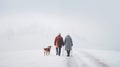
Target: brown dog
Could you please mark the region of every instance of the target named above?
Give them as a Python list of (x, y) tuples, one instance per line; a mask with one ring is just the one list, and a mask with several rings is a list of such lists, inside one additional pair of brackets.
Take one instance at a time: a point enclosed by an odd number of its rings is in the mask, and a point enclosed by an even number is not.
[(44, 48), (44, 55), (50, 55), (51, 46), (46, 47), (48, 48)]

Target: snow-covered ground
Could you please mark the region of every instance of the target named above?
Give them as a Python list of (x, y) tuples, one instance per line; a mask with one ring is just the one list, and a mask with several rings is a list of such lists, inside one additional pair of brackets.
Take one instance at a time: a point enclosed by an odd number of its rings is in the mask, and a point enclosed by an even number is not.
[(65, 52), (62, 48), (62, 51), (61, 56), (57, 56), (56, 57), (54, 48), (52, 48), (51, 53), (49, 56), (44, 56), (42, 48), (41, 50), (34, 50), (18, 51), (12, 51), (4, 52), (0, 52), (0, 67), (120, 67), (120, 63), (119, 65), (120, 59), (120, 52), (114, 51), (107, 51), (95, 50), (91, 50), (85, 49), (80, 50), (82, 49), (76, 50), (78, 49), (73, 49), (72, 54), (72, 56), (70, 57), (66, 57)]
[[(118, 9), (120, 5), (120, 0), (0, 0), (0, 67), (120, 67), (120, 30), (119, 32), (120, 26), (120, 9)], [(63, 40), (67, 34), (71, 35), (73, 41), (73, 45), (72, 56), (70, 57), (66, 57), (65, 49), (61, 51), (63, 52), (61, 56), (56, 56), (55, 53), (55, 47), (52, 47), (51, 55), (47, 56), (43, 56), (43, 48), (49, 45), (53, 46), (54, 44), (54, 39), (60, 32), (63, 38)]]

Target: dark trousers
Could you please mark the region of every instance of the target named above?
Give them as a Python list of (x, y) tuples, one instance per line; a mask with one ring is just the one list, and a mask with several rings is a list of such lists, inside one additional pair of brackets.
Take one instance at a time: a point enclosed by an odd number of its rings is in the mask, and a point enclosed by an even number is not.
[(56, 55), (59, 55), (60, 57), (61, 52), (61, 48), (56, 48)]
[(67, 56), (70, 56), (70, 50), (67, 50)]

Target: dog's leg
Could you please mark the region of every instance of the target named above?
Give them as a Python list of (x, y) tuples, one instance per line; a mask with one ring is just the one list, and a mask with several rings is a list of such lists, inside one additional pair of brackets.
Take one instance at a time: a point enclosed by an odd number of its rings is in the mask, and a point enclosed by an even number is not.
[(47, 52), (47, 57), (49, 54), (49, 52)]
[(44, 56), (47, 55), (46, 51), (44, 51)]
[(47, 52), (47, 55), (49, 55), (49, 52)]
[(46, 55), (47, 55), (46, 51), (45, 54)]
[(50, 52), (49, 50), (49, 54), (50, 56)]
[(48, 54), (49, 56), (49, 51)]
[(47, 55), (47, 51), (46, 50), (45, 55)]

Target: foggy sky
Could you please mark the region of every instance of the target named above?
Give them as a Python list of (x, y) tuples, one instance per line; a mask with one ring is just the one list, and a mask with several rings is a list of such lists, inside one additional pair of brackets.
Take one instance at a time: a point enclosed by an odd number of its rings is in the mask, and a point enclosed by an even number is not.
[(37, 0), (1, 0), (0, 3), (0, 49), (1, 51), (6, 50), (28, 49), (40, 49), (49, 44), (53, 45), (54, 38), (58, 33), (62, 33), (63, 38), (64, 37), (68, 34), (72, 36), (74, 43), (77, 47), (84, 48), (101, 49), (105, 49), (120, 50), (120, 30), (119, 32), (120, 26), (119, 28), (120, 22), (119, 18), (120, 16), (119, 1), (117, 0), (99, 0), (101, 1), (95, 0), (43, 0), (45, 1)]

